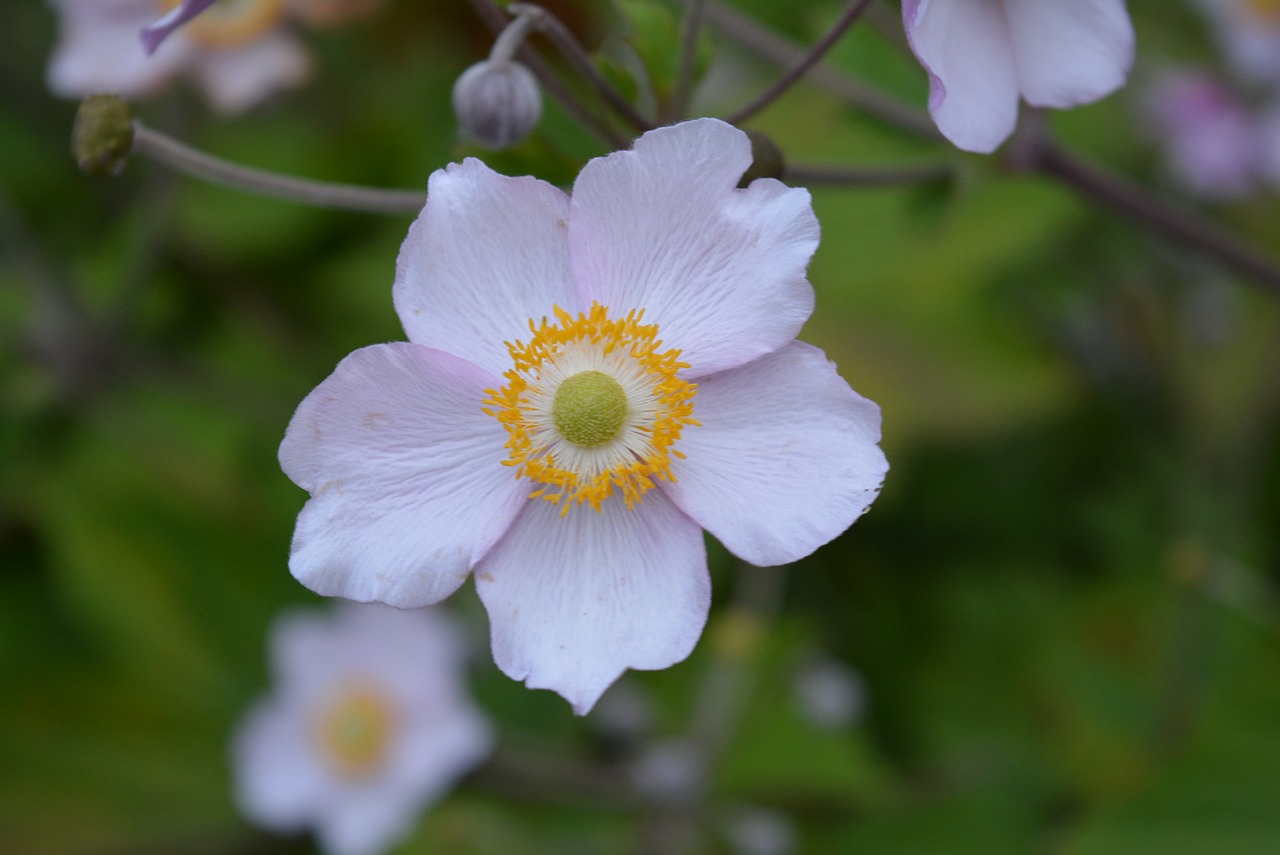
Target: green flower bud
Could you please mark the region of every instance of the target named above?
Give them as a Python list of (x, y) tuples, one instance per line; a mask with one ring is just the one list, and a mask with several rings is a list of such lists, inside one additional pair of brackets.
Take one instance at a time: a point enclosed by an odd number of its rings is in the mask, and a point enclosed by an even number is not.
[(107, 94), (95, 94), (87, 97), (81, 102), (75, 117), (72, 136), (72, 152), (81, 170), (90, 174), (119, 174), (123, 169), (133, 144), (132, 114), (129, 104), (117, 95)]

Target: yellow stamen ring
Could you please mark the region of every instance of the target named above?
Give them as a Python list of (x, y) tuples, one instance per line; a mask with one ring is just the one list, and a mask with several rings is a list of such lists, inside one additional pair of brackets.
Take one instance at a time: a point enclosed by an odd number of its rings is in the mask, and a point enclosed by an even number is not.
[(487, 390), (484, 411), (499, 420), (508, 432), (506, 465), (518, 468), (516, 474), (542, 485), (529, 496), (560, 503), (562, 516), (574, 505), (588, 504), (599, 512), (602, 502), (617, 490), (631, 509), (658, 480), (674, 481), (670, 458), (683, 456), (674, 446), (685, 426), (700, 424), (692, 417), (696, 386), (677, 375), (689, 364), (679, 361), (680, 350), (662, 351), (656, 324), (642, 324), (643, 310), (630, 310), (623, 318), (611, 319), (607, 308), (594, 302), (588, 312), (576, 315), (554, 306), (555, 322), (529, 320), (530, 340), (505, 343), (514, 365), (504, 376), (507, 382), (500, 390)]
[(339, 694), (325, 707), (315, 723), (314, 734), (322, 755), (341, 776), (354, 779), (367, 777), (377, 771), (386, 759), (395, 724), (393, 709), (384, 695), (371, 687), (356, 685)]
[[(227, 48), (246, 44), (276, 27), (283, 17), (286, 10), (286, 0), (221, 0), (204, 11), (184, 27), (184, 31), (193, 41), (206, 47)], [(158, 0), (164, 12), (179, 6), (180, 0)]]

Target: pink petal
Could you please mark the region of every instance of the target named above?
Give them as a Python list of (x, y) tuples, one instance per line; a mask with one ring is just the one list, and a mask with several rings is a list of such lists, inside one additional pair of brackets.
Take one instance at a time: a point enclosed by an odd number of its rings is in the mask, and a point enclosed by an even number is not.
[(782, 346), (794, 337), (813, 310), (813, 291), (804, 274), (820, 233), (806, 190), (789, 188), (771, 179), (760, 179), (743, 191), (734, 188), (751, 161), (749, 140), (741, 131), (715, 119), (701, 119), (651, 131), (637, 140), (633, 149), (588, 162), (575, 183), (571, 202), (570, 241), (574, 273), (585, 301), (598, 300), (616, 313), (643, 307), (646, 321), (656, 322), (666, 347), (680, 348), (695, 375), (737, 365)]
[(273, 33), (234, 48), (200, 50), (195, 65), (195, 72), (215, 108), (226, 114), (236, 113), (254, 106), (278, 92), (298, 85), (307, 79), (311, 69), (311, 61), (306, 51), (296, 39), (284, 33)]
[(659, 485), (682, 509), (717, 537), (730, 551), (754, 564), (768, 566), (796, 561), (843, 532), (875, 499), (888, 467), (880, 447), (880, 416), (878, 407), (852, 390), (818, 348), (796, 341), (784, 349), (739, 368), (702, 378), (695, 401), (695, 414), (703, 426), (688, 428), (677, 447), (687, 456), (678, 463), (676, 482)]
[(231, 742), (232, 768), (235, 773), (235, 797), (240, 810), (254, 822), (280, 832), (296, 832), (308, 827), (315, 817), (318, 805), (323, 802), (330, 777), (309, 741), (310, 733), (305, 725), (307, 713), (305, 709), (271, 700), (257, 703), (242, 720)]
[(408, 608), (438, 601), (456, 590), (477, 561), (501, 535), (523, 503), (528, 490), (503, 463), (506, 434), (499, 422), (481, 411), (484, 389), (497, 387), (497, 379), (457, 357), (408, 343), (369, 346), (350, 355), (301, 403), (290, 424), (280, 450), (280, 464), (289, 477), (313, 495), (299, 516), (289, 566), (295, 577), (317, 593)]
[(959, 148), (988, 154), (1012, 133), (1016, 120), (1019, 89), (1017, 70), (1001, 0), (903, 0), (904, 23), (911, 47), (930, 75), (930, 112), (940, 131)]
[(1030, 104), (1043, 107), (1066, 108), (1098, 100), (1116, 90), (1125, 82), (1134, 54), (1134, 32), (1123, 0), (1005, 0), (1004, 5), (1017, 66), (1021, 93)]
[(605, 689), (627, 668), (660, 669), (686, 658), (701, 632), (709, 609), (710, 585), (701, 530), (655, 489), (632, 511), (616, 497), (605, 502), (599, 512), (578, 506), (562, 518), (558, 507), (547, 501), (531, 501), (508, 532), (476, 568), (476, 586), (490, 618), (494, 659), (505, 674), (534, 688), (550, 688), (565, 697), (579, 715), (588, 712)]
[(405, 239), (397, 263), (393, 295), (397, 311), (409, 340), (457, 355), (499, 375), (513, 366), (504, 341), (529, 340), (529, 320), (552, 316), (553, 305), (575, 312), (581, 308), (569, 269), (568, 238), (569, 203), (563, 191), (532, 177), (512, 178), (495, 173), (478, 160), (469, 159), (431, 174), (427, 203)]
[(335, 790), (333, 801), (317, 812), (315, 823), (316, 834), (322, 851), (327, 855), (380, 855), (399, 842), (411, 832), (420, 818), (420, 806), (405, 793), (392, 790), (379, 780), (380, 786), (365, 789), (343, 788)]

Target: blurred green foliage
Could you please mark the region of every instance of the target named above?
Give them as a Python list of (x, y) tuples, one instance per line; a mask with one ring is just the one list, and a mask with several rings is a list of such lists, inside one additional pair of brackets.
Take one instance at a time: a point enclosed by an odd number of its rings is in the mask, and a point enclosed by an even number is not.
[[(873, 511), (838, 540), (785, 573), (784, 610), (744, 660), (750, 693), (712, 782), (710, 851), (729, 851), (716, 817), (739, 805), (767, 806), (791, 817), (803, 852), (1221, 855), (1280, 851), (1280, 540), (1280, 310), (1272, 300), (1041, 179), (1002, 174), (998, 164), (909, 139), (803, 84), (751, 123), (774, 137), (792, 162), (879, 165), (948, 160), (961, 177), (945, 186), (813, 191), (825, 238), (811, 269), (819, 305), (804, 337), (826, 349), (854, 387), (882, 405), (890, 476)], [(0, 851), (16, 853), (307, 852), (307, 841), (276, 841), (249, 830), (231, 807), (225, 740), (246, 703), (265, 688), (264, 629), (284, 604), (318, 603), (284, 567), (294, 518), (305, 497), (279, 472), (274, 452), (294, 406), (352, 348), (402, 337), (389, 299), (395, 256), (409, 221), (315, 210), (203, 186), (137, 159), (119, 180), (81, 177), (66, 152), (74, 105), (52, 99), (39, 82), (55, 30), (50, 8), (20, 1), (0, 36), (0, 786)], [(467, 154), (564, 184), (599, 147), (554, 105), (534, 139), (497, 156), (456, 144), (448, 96), (453, 77), (487, 51), (487, 35), (464, 4), (390, 3), (378, 18), (342, 31), (308, 33), (318, 72), (309, 87), (237, 119), (214, 119), (184, 87), (137, 107), (147, 122), (233, 160), (312, 178), (422, 188), (430, 171)], [(436, 808), (400, 852), (630, 852), (642, 846), (652, 815), (482, 774)], [(575, 720), (561, 699), (507, 681), (487, 659), (484, 616), (467, 589), (450, 606), (471, 620), (477, 636), (476, 693), (500, 725), (504, 750), (623, 766), (636, 747), (612, 745), (593, 716)], [(652, 707), (656, 737), (681, 734), (701, 683), (725, 655), (715, 636), (740, 573), (723, 551), (712, 551), (716, 599), (709, 632), (687, 664), (625, 679)], [(1151, 146), (1133, 130), (1133, 94), (1056, 118), (1070, 143), (1154, 184)], [(864, 675), (867, 713), (848, 727), (824, 730), (807, 721), (791, 688), (799, 661), (825, 650)], [(921, 105), (925, 81), (912, 61), (870, 27), (859, 26), (831, 61)], [(772, 70), (723, 45), (697, 104), (723, 115), (767, 82)], [(1211, 61), (1195, 18), (1135, 7), (1142, 50)], [(667, 7), (626, 0), (639, 17), (630, 46), (669, 86), (677, 40), (658, 35), (678, 22)], [(836, 3), (742, 4), (793, 39), (811, 41), (837, 14)], [(1263, 244), (1280, 245), (1276, 198), (1213, 212)], [(568, 2), (553, 6), (591, 46), (619, 23), (618, 10)]]

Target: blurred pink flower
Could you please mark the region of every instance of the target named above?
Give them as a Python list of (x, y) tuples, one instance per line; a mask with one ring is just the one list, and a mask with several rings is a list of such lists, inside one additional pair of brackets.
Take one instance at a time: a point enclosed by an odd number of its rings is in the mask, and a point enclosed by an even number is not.
[(48, 68), (48, 86), (58, 95), (75, 98), (98, 92), (111, 92), (129, 98), (152, 94), (179, 73), (194, 76), (216, 109), (229, 113), (245, 110), (280, 90), (300, 84), (310, 72), (310, 59), (298, 41), (285, 27), (285, 0), (245, 0), (216, 7), (168, 38), (150, 57), (139, 42), (139, 32), (156, 18), (157, 4), (152, 0), (50, 0), (59, 12), (60, 35)]
[(1265, 157), (1263, 129), (1236, 94), (1206, 73), (1194, 71), (1180, 71), (1160, 77), (1147, 96), (1148, 113), (1154, 120), (1154, 128), (1172, 175), (1191, 191), (1206, 198), (1235, 199), (1254, 193), (1263, 177)]
[(169, 35), (213, 4), (216, 0), (182, 0), (166, 14), (144, 27), (140, 33), (142, 42), (148, 54), (152, 54)]
[(903, 0), (903, 14), (908, 40), (930, 77), (930, 111), (941, 133), (964, 150), (989, 153), (999, 146), (1015, 129), (1019, 96), (1036, 107), (1067, 108), (1095, 101), (1118, 89), (1126, 79), (1134, 54), (1134, 33), (1123, 0)]
[(886, 471), (876, 406), (852, 391), (821, 352), (794, 339), (814, 304), (805, 269), (819, 239), (808, 193), (766, 178), (735, 187), (752, 160), (748, 137), (723, 121), (703, 119), (648, 132), (633, 147), (587, 163), (569, 195), (533, 177), (505, 178), (472, 158), (431, 175), (426, 205), (401, 248), (392, 296), (410, 342), (369, 346), (350, 355), (297, 409), (279, 452), (284, 472), (313, 496), (299, 516), (290, 564), (294, 576), (321, 594), (409, 607), (439, 601), (461, 586), (471, 570), (490, 617), (494, 660), (512, 678), (559, 692), (582, 714), (626, 668), (659, 669), (687, 657), (705, 624), (710, 594), (702, 528), (748, 562), (773, 566), (802, 558), (843, 531), (871, 504)]
[(1234, 71), (1244, 79), (1263, 84), (1280, 85), (1280, 3), (1275, 0), (1199, 0), (1199, 4), (1213, 25), (1223, 50)]
[(274, 691), (250, 710), (234, 735), (232, 749), (237, 803), (248, 818), (263, 826), (286, 834), (313, 828), (322, 849), (331, 855), (375, 855), (386, 850), (412, 831), (424, 810), (492, 751), (490, 724), (472, 704), (463, 685), (464, 644), (444, 614), (428, 610), (402, 611), (381, 606), (341, 603), (328, 613), (301, 610), (285, 613), (276, 621), (269, 640)]
[[(382, 0), (284, 0), (290, 17), (321, 25), (334, 24), (366, 13), (381, 4)], [(167, 13), (143, 27), (140, 32), (141, 40), (148, 54), (152, 53), (173, 33), (214, 4), (215, 0), (161, 0), (161, 5), (172, 6)], [(223, 0), (223, 8), (232, 8), (232, 16), (247, 8), (279, 8), (282, 4), (277, 0)]]

